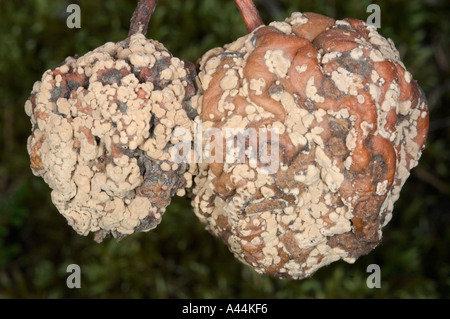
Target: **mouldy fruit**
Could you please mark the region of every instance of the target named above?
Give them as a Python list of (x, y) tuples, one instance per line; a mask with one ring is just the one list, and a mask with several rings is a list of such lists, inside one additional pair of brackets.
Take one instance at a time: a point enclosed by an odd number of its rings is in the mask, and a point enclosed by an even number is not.
[(73, 228), (82, 236), (96, 231), (96, 240), (100, 241), (110, 233), (117, 238), (139, 231), (146, 231), (156, 227), (173, 195), (184, 195), (185, 189), (191, 187), (194, 165), (172, 162), (171, 152), (179, 137), (174, 134), (177, 130), (192, 131), (192, 120), (197, 114), (190, 106), (190, 98), (195, 92), (195, 67), (172, 56), (170, 52), (159, 42), (147, 39), (139, 32), (121, 42), (105, 44), (80, 57), (69, 57), (59, 66), (44, 73), (41, 81), (35, 83), (30, 98), (25, 105), (26, 113), (31, 117), (32, 133), (28, 140), (28, 149), (33, 173), (42, 177), (52, 189), (52, 201)]
[[(251, 266), (258, 272), (280, 277), (299, 279), (310, 276), (321, 267), (341, 259), (351, 263), (374, 248), (381, 241), (382, 229), (392, 217), (393, 206), (412, 168), (417, 165), (427, 134), (429, 117), (425, 97), (402, 63), (392, 42), (379, 35), (374, 27), (353, 19), (337, 20), (313, 13), (295, 13), (283, 22), (275, 22), (257, 29), (223, 48), (216, 48), (205, 54), (200, 63), (199, 83), (201, 96), (195, 104), (205, 128), (231, 129), (265, 128), (269, 133), (263, 142), (271, 148), (279, 147), (277, 169), (273, 172), (267, 171), (258, 154), (256, 161), (245, 153), (245, 160), (227, 163), (224, 152), (222, 161), (202, 162), (195, 184), (193, 204), (195, 212), (211, 233), (222, 240), (239, 260)], [(227, 142), (216, 137), (204, 143), (212, 149)], [(256, 139), (262, 139), (260, 130), (259, 135), (247, 137), (246, 146)], [(276, 130), (280, 133), (278, 143), (273, 138)]]

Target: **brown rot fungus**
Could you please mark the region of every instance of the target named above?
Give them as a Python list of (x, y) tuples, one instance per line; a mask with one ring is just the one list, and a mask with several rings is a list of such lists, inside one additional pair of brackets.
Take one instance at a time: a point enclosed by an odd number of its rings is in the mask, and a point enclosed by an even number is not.
[(200, 96), (193, 104), (202, 119), (203, 145), (206, 153), (195, 180), (193, 204), (196, 214), (210, 232), (222, 240), (239, 260), (251, 266), (259, 273), (266, 273), (276, 277), (300, 279), (310, 276), (321, 267), (341, 259), (351, 263), (374, 248), (381, 240), (383, 227), (391, 220), (394, 203), (412, 168), (416, 166), (427, 136), (429, 117), (425, 96), (401, 61), (392, 41), (381, 36), (374, 27), (355, 19), (336, 20), (314, 13), (293, 13), (287, 20), (258, 27), (247, 35), (226, 46), (208, 51), (201, 60), (199, 77)]
[[(190, 105), (190, 97), (195, 94), (195, 67), (175, 57), (159, 42), (148, 39), (138, 31), (119, 43), (107, 43), (80, 57), (69, 57), (59, 66), (45, 72), (41, 80), (35, 83), (30, 98), (25, 105), (26, 113), (31, 117), (32, 133), (28, 140), (28, 148), (33, 173), (42, 177), (52, 190), (52, 200), (59, 211), (78, 234), (86, 235), (90, 232), (96, 232), (95, 240), (100, 241), (110, 234), (119, 239), (134, 232), (151, 230), (158, 225), (173, 195), (183, 196), (186, 189), (191, 187), (194, 166), (186, 163), (177, 163), (172, 160), (171, 151), (178, 142), (175, 132), (181, 130), (190, 132), (196, 112)], [(141, 24), (135, 22), (134, 26), (143, 31)]]

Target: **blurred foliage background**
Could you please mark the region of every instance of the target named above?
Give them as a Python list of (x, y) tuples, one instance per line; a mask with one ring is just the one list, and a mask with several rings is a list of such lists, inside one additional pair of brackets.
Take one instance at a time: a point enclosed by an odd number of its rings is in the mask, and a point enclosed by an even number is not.
[[(94, 243), (92, 236), (80, 237), (72, 230), (51, 203), (49, 186), (31, 173), (26, 145), (31, 126), (23, 107), (33, 85), (46, 69), (56, 66), (70, 55), (83, 54), (108, 41), (119, 41), (125, 38), (136, 0), (71, 1), (57, 0), (0, 0), (0, 277), (0, 298), (450, 298), (450, 274), (449, 256), (450, 232), (450, 67), (450, 5), (448, 1), (430, 0), (379, 1), (361, 0), (318, 0), (314, 1), (264, 0), (255, 1), (265, 22), (283, 19), (295, 11), (312, 11), (339, 18), (351, 17), (366, 20), (369, 15), (365, 10), (371, 2), (381, 6), (381, 34), (394, 40), (405, 64), (427, 94), (431, 111), (431, 127), (428, 142), (419, 166), (413, 170), (395, 207), (393, 219), (385, 229), (382, 243), (368, 255), (360, 258), (352, 266), (341, 261), (319, 270), (312, 278), (300, 281), (281, 280), (259, 275), (236, 260), (223, 244), (206, 232), (193, 213), (188, 199), (176, 198), (156, 230), (131, 236), (118, 243), (111, 239), (99, 244)], [(231, 42), (246, 32), (237, 8), (232, 0), (160, 0), (147, 35), (162, 42), (176, 56), (196, 62), (206, 50)], [(67, 289), (66, 284), (66, 267), (73, 262), (81, 266), (81, 289)], [(66, 8), (72, 2), (81, 6), (81, 29), (66, 28)], [(373, 263), (381, 266), (381, 289), (370, 289), (366, 286), (367, 266)]]

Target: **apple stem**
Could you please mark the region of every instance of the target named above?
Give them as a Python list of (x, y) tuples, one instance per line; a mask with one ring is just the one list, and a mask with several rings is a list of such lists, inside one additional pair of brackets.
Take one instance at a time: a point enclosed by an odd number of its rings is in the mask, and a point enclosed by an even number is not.
[(148, 27), (151, 17), (155, 10), (157, 4), (157, 0), (140, 0), (134, 12), (132, 17), (129, 31), (128, 36), (138, 33), (143, 33), (144, 35), (147, 33)]
[(262, 25), (264, 25), (264, 23), (261, 18), (257, 9), (252, 0), (234, 0), (240, 11), (247, 29), (249, 33), (256, 29), (258, 27)]

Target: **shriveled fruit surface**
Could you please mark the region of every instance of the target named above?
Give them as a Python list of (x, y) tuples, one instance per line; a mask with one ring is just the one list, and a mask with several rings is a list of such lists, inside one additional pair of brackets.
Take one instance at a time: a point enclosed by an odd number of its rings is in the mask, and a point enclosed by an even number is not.
[(139, 231), (146, 231), (156, 227), (173, 195), (184, 195), (186, 187), (191, 187), (193, 166), (183, 163), (173, 163), (170, 153), (173, 147), (178, 141), (173, 132), (180, 129), (189, 132), (192, 128), (191, 121), (196, 115), (195, 110), (190, 107), (190, 98), (195, 92), (194, 78), (196, 73), (193, 66), (173, 57), (161, 43), (147, 39), (141, 34), (135, 34), (124, 41), (116, 43), (108, 43), (80, 57), (70, 57), (61, 65), (44, 73), (41, 81), (35, 83), (31, 96), (25, 106), (27, 114), (31, 117), (33, 127), (28, 146), (33, 173), (42, 177), (52, 189), (52, 201), (76, 231), (83, 235), (96, 231), (96, 240), (100, 241), (110, 234), (117, 238)]
[[(310, 276), (321, 267), (341, 259), (351, 263), (374, 248), (381, 240), (382, 228), (391, 220), (394, 202), (398, 199), (400, 190), (420, 156), (428, 131), (428, 111), (424, 95), (402, 63), (392, 42), (379, 35), (375, 28), (355, 19), (336, 20), (313, 13), (294, 13), (289, 19), (261, 27), (223, 48), (216, 48), (205, 54), (200, 63), (200, 98), (194, 100), (205, 131), (211, 128), (222, 129), (223, 139), (215, 137), (204, 142), (205, 149), (213, 149), (225, 144), (226, 152), (215, 154), (215, 161), (201, 163), (195, 182), (193, 205), (196, 214), (211, 233), (223, 240), (237, 258), (260, 273), (298, 279)], [(243, 161), (227, 162), (226, 153), (233, 153), (233, 148), (225, 139), (227, 129), (254, 129), (258, 135), (246, 134), (246, 147), (256, 140), (268, 148), (279, 148), (276, 170), (267, 170), (267, 158), (262, 161), (260, 148), (256, 159), (247, 152)], [(239, 145), (234, 144), (234, 153), (240, 153)]]

